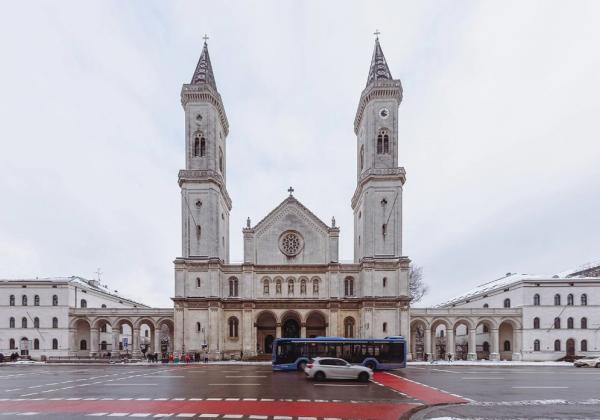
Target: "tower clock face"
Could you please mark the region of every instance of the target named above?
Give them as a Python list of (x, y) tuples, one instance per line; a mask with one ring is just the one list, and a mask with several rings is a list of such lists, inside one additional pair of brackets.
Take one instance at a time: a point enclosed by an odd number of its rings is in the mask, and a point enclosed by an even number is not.
[(385, 119), (389, 116), (390, 113), (388, 109), (386, 108), (382, 108), (379, 112), (379, 114), (380, 118)]

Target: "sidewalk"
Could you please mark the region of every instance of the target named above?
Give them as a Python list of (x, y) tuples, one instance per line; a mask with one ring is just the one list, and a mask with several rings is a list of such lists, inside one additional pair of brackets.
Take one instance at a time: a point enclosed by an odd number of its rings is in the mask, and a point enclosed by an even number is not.
[(449, 361), (437, 360), (432, 362), (420, 361), (408, 362), (407, 366), (424, 366), (428, 365), (451, 366), (509, 366), (565, 366), (572, 367), (574, 363), (568, 362), (545, 361), (541, 362), (529, 361), (491, 361), (487, 360), (469, 361), (460, 360), (456, 361)]

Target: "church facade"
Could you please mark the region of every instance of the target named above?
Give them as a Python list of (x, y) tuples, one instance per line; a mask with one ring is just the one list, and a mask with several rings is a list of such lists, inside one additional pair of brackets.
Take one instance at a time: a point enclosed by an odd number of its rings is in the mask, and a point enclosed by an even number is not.
[(206, 42), (190, 83), (182, 86), (181, 98), (185, 116), (186, 167), (178, 173), (182, 207), (182, 255), (175, 260), (174, 329), (174, 352), (207, 352), (210, 358), (247, 357), (270, 352), (275, 337), (294, 337), (333, 336), (376, 338), (410, 334), (408, 281), (409, 259), (402, 254), (402, 194), (406, 171), (398, 163), (398, 109), (402, 99), (401, 81), (393, 78), (377, 38), (366, 85), (360, 97), (354, 124), (356, 137), (356, 189), (353, 197), (349, 197), (354, 215), (354, 263), (340, 263), (338, 247), (340, 231), (333, 219), (329, 225), (321, 220), (293, 196), (293, 188), (283, 201), (254, 226), (249, 219), (243, 231), (244, 259), (242, 264), (230, 264), (229, 259), (229, 215), (233, 203), (227, 191), (227, 148), (228, 122), (222, 99), (218, 91)]

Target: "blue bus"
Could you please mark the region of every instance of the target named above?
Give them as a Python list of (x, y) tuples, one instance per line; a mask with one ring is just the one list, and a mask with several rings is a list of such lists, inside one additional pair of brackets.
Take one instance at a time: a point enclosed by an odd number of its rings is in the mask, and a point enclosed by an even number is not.
[(273, 370), (279, 371), (296, 370), (303, 371), (309, 359), (317, 357), (334, 357), (343, 359), (350, 363), (363, 365), (375, 370), (386, 370), (406, 367), (406, 358), (407, 354), (406, 341), (401, 335), (382, 339), (345, 338), (335, 337), (295, 338), (278, 338), (273, 342), (272, 363)]

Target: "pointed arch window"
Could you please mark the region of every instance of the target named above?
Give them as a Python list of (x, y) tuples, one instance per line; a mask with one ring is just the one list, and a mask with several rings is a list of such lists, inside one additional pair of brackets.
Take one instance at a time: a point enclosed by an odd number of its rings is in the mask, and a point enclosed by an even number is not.
[(52, 341), (52, 349), (54, 350), (58, 350), (58, 341), (55, 337)]
[(585, 317), (581, 318), (581, 329), (587, 329), (587, 319), (588, 318)]
[(318, 295), (319, 293), (319, 280), (315, 278), (315, 279), (312, 280), (313, 286), (313, 295)]
[(34, 306), (40, 306), (40, 299), (39, 295), (35, 295), (34, 298)]
[(21, 328), (26, 329), (28, 324), (27, 319), (28, 318), (24, 317), (22, 319)]
[(580, 345), (581, 351), (588, 351), (588, 349), (587, 340), (583, 339), (585, 340), (582, 340)]
[(561, 304), (561, 296), (559, 294), (555, 294), (554, 299), (554, 305), (556, 306), (560, 306)]
[(264, 279), (263, 282), (263, 294), (265, 295), (269, 295), (269, 279)]
[(347, 296), (354, 296), (354, 279), (351, 277), (347, 277), (344, 281), (344, 295)]
[(15, 297), (14, 295), (10, 295), (9, 300), (9, 306), (15, 306)]
[(35, 338), (37, 339), (34, 339), (33, 348), (35, 350), (39, 350), (39, 339)]
[(200, 142), (200, 157), (204, 157), (206, 154), (206, 141), (204, 137), (201, 137)]
[(536, 339), (535, 341), (534, 339), (534, 351), (540, 351), (540, 340)]
[(238, 336), (238, 332), (239, 322), (237, 318), (235, 317), (230, 317), (228, 321), (229, 331), (229, 337), (232, 338), (237, 338)]
[(560, 339), (559, 341), (558, 339), (554, 341), (554, 351), (561, 351), (561, 344)]
[(38, 329), (40, 328), (39, 325), (39, 319), (40, 318), (36, 317), (34, 319), (34, 328)]
[(15, 328), (15, 318), (13, 317), (12, 316), (9, 320), (9, 328)]
[(195, 157), (199, 156), (200, 148), (200, 139), (197, 137), (194, 138), (193, 152), (193, 156)]
[(559, 317), (556, 317), (554, 320), (554, 328), (556, 329), (560, 329), (561, 327), (561, 322)]
[(390, 153), (389, 140), (389, 136), (386, 131), (383, 136), (383, 152), (384, 154), (388, 154)]
[(377, 154), (383, 154), (383, 135), (384, 134), (380, 133), (377, 138)]
[(582, 294), (580, 300), (581, 306), (587, 306), (587, 294)]
[(535, 294), (533, 300), (533, 305), (536, 306), (540, 306), (540, 296), (539, 294)]
[(539, 329), (540, 327), (540, 319), (537, 317), (535, 317), (533, 321), (533, 328), (535, 329)]
[(238, 295), (238, 282), (237, 278), (233, 277), (229, 279), (229, 296), (232, 297), (237, 297)]
[(307, 292), (306, 279), (301, 279), (300, 284), (300, 292), (302, 295), (306, 295)]
[(28, 299), (26, 295), (22, 295), (22, 306), (27, 306), (28, 304)]
[(13, 350), (16, 349), (15, 342), (15, 341), (12, 337), (9, 341), (9, 349)]
[(568, 294), (567, 299), (567, 305), (569, 306), (573, 306), (574, 304), (574, 298), (573, 294)]
[(344, 319), (344, 337), (349, 338), (353, 338), (354, 336), (354, 330), (355, 322), (354, 318), (350, 317), (348, 317)]
[(571, 317), (569, 317), (567, 321), (567, 328), (569, 329), (573, 329), (574, 327), (574, 319)]

